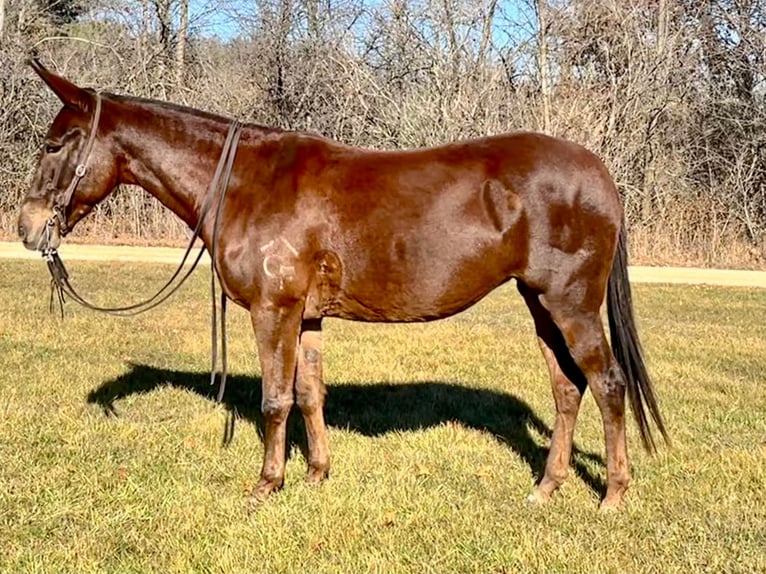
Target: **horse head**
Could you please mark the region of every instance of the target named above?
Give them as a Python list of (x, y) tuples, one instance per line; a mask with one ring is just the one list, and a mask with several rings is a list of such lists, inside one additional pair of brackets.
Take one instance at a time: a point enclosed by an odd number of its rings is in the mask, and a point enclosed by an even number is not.
[(118, 164), (101, 117), (101, 95), (91, 90), (81, 88), (48, 70), (35, 58), (29, 61), (35, 71), (62, 102), (63, 106), (50, 126), (40, 152), (32, 184), (22, 203), (18, 223), (18, 233), (25, 246), (31, 250), (43, 250), (58, 247), (63, 236), (113, 190), (117, 183)]

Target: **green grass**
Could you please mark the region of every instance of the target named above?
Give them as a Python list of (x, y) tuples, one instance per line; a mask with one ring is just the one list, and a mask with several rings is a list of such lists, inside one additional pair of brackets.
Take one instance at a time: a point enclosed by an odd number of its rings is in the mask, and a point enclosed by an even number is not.
[[(641, 451), (633, 421), (628, 429), (634, 479), (623, 513), (603, 515), (596, 508), (604, 480), (602, 423), (590, 394), (585, 400), (576, 435), (575, 470), (550, 505), (529, 508), (524, 501), (544, 463), (553, 408), (546, 369), (534, 339), (531, 321), (513, 286), (504, 287), (467, 312), (452, 319), (425, 325), (368, 325), (326, 320), (325, 373), (330, 390), (327, 408), (333, 466), (330, 480), (317, 489), (305, 485), (301, 417), (292, 417), (286, 487), (255, 512), (248, 514), (246, 496), (258, 477), (261, 456), (258, 364), (248, 314), (235, 308), (230, 315), (230, 382), (224, 406), (215, 404), (209, 384), (209, 299), (206, 273), (200, 272), (170, 303), (147, 315), (126, 319), (98, 315), (69, 304), (64, 322), (47, 312), (47, 275), (42, 262), (2, 262), (0, 273), (0, 571), (53, 572), (501, 572), (765, 572), (766, 563), (766, 290), (643, 286), (634, 287), (641, 334), (674, 445), (652, 458)], [(73, 282), (101, 303), (120, 303), (141, 298), (165, 280), (169, 267), (72, 262)], [(237, 412), (236, 432), (229, 446), (221, 445), (228, 412)]]

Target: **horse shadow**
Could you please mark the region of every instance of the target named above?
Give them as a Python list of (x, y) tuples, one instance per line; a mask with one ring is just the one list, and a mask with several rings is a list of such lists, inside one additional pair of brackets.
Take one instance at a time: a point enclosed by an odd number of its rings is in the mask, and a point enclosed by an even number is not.
[[(534, 412), (527, 403), (511, 394), (439, 381), (395, 384), (383, 383), (329, 385), (325, 408), (325, 418), (328, 426), (349, 430), (372, 437), (395, 431), (416, 431), (453, 421), (473, 429), (488, 433), (515, 451), (529, 466), (539, 481), (543, 475), (549, 448), (538, 445), (534, 433), (550, 439), (552, 431)], [(128, 372), (104, 383), (88, 394), (87, 403), (100, 405), (106, 415), (118, 416), (115, 404), (117, 400), (133, 395), (145, 394), (165, 386), (189, 390), (211, 401), (216, 401), (217, 387), (210, 384), (209, 374), (165, 369), (139, 364), (131, 364)], [(241, 418), (253, 424), (263, 437), (264, 422), (261, 412), (261, 377), (230, 375), (222, 402), (229, 414), (223, 440), (226, 445), (233, 437), (235, 419)], [(601, 498), (606, 490), (603, 478), (592, 470), (586, 461), (590, 461), (603, 469), (605, 463), (600, 455), (583, 451), (574, 446), (572, 463), (575, 473)], [(288, 420), (288, 455), (296, 445), (306, 458), (307, 449), (302, 416), (294, 408)]]

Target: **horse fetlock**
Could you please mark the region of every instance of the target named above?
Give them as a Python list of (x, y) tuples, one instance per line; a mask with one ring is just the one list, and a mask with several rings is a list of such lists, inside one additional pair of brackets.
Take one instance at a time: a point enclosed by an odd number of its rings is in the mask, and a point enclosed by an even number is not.
[(551, 497), (556, 490), (563, 484), (567, 477), (568, 473), (568, 468), (564, 467), (563, 469), (558, 469), (554, 470), (546, 469), (545, 474), (539, 484), (535, 487), (534, 492), (547, 500)]
[(607, 494), (601, 502), (599, 506), (599, 511), (610, 511), (619, 510), (623, 506), (626, 489), (608, 489)]
[(626, 469), (622, 472), (616, 473), (612, 473), (612, 476), (608, 476), (608, 490), (612, 490), (619, 491), (624, 493), (628, 488), (630, 484), (631, 480), (630, 474)]
[(626, 471), (618, 473), (613, 472), (609, 474), (607, 481), (607, 491), (605, 496), (600, 505), (600, 510), (611, 510), (620, 508), (622, 506), (625, 494), (628, 489), (631, 479), (630, 474)]
[(270, 477), (266, 476), (262, 476), (259, 482), (253, 490), (250, 496), (254, 501), (261, 502), (265, 501), (271, 494), (281, 489), (284, 483), (284, 477), (283, 475), (279, 477), (274, 476)]
[(551, 493), (560, 487), (566, 480), (568, 476), (568, 467), (566, 466), (553, 470), (546, 470), (545, 475), (540, 484), (545, 489), (550, 491)]
[(308, 464), (306, 480), (307, 483), (315, 486), (320, 484), (329, 477), (329, 471), (330, 467), (329, 460), (325, 460), (320, 462), (316, 461), (310, 461)]

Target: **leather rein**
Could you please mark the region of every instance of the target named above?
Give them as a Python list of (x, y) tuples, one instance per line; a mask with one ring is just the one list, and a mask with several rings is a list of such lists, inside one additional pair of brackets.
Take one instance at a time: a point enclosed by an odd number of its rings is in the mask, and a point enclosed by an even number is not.
[[(211, 319), (211, 385), (215, 383), (217, 368), (217, 315), (215, 278), (216, 274), (216, 256), (221, 216), (241, 131), (241, 124), (234, 119), (230, 125), (214, 175), (209, 186), (205, 200), (200, 211), (199, 219), (182, 259), (173, 275), (154, 295), (143, 301), (126, 306), (106, 307), (93, 304), (80, 295), (70, 283), (68, 272), (56, 249), (50, 246), (50, 232), (57, 222), (62, 236), (69, 231), (66, 220), (66, 213), (79, 182), (88, 173), (90, 157), (98, 129), (101, 112), (101, 95), (95, 93), (95, 109), (87, 142), (80, 155), (72, 180), (53, 209), (54, 214), (46, 223), (42, 253), (51, 276), (50, 308), (53, 312), (55, 294), (63, 318), (63, 307), (66, 297), (91, 310), (118, 316), (132, 316), (151, 310), (165, 301), (179, 289), (195, 269), (206, 249), (203, 245), (187, 271), (182, 276), (182, 270), (188, 259), (196, 241), (200, 237), (205, 219), (211, 210), (215, 195), (220, 194), (214, 217), (213, 232), (210, 250), (212, 310)], [(220, 318), (222, 365), (217, 401), (221, 402), (225, 389), (227, 370), (227, 352), (225, 322), (227, 297), (222, 287), (221, 292), (221, 314)]]

